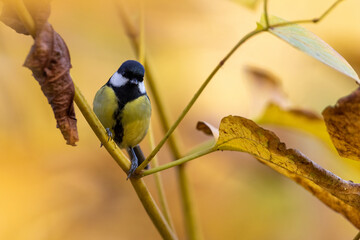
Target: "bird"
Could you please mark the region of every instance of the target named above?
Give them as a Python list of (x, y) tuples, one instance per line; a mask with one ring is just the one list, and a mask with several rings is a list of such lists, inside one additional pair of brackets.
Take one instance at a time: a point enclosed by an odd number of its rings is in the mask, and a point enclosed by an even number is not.
[(96, 115), (106, 130), (109, 139), (112, 138), (119, 147), (127, 150), (131, 162), (131, 166), (128, 172), (127, 179), (129, 179), (137, 168), (145, 158), (139, 145), (147, 133), (149, 127), (151, 115), (151, 104), (144, 85), (144, 78), (145, 70), (142, 64), (134, 60), (126, 60), (119, 68), (97, 92), (93, 102), (93, 110)]

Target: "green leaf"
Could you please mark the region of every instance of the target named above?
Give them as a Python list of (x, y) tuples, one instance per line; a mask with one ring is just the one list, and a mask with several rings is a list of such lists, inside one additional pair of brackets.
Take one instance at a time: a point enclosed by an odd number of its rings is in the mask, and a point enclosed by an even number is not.
[[(287, 42), (294, 47), (302, 51), (333, 68), (342, 73), (352, 78), (360, 84), (360, 80), (357, 74), (347, 61), (329, 45), (317, 36), (308, 30), (296, 24), (292, 24), (284, 26), (271, 27), (271, 25), (279, 24), (288, 22), (287, 21), (275, 16), (268, 16), (270, 26), (268, 31)], [(265, 28), (265, 17), (263, 13), (259, 24)]]

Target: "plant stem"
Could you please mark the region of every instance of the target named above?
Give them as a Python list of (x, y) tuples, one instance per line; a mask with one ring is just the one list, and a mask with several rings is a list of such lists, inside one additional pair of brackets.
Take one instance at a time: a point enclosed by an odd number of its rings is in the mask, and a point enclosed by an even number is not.
[(354, 238), (353, 240), (360, 240), (360, 231)]
[[(172, 229), (174, 229), (173, 230), (175, 234), (175, 229), (171, 219), (170, 213), (167, 202), (164, 189), (163, 184), (160, 173), (158, 172), (154, 174), (154, 178), (156, 186), (158, 192), (160, 205), (165, 218)], [(148, 133), (150, 145), (151, 149), (153, 149), (155, 144), (152, 126), (150, 125)], [(152, 167), (154, 168), (158, 167), (158, 160), (156, 156), (155, 156), (152, 162)]]
[(200, 225), (198, 222), (195, 209), (197, 209), (195, 205), (195, 201), (193, 199), (192, 189), (190, 189), (189, 177), (188, 176), (186, 169), (187, 164), (183, 164), (178, 166), (177, 171), (178, 169), (178, 178), (180, 179), (179, 184), (180, 182), (180, 188), (182, 195), (182, 199), (183, 209), (185, 220), (185, 226), (187, 235), (189, 240), (199, 240), (203, 239), (202, 234), (200, 227)]
[(141, 176), (145, 176), (150, 175), (157, 172), (161, 171), (177, 166), (179, 166), (189, 161), (200, 157), (215, 151), (216, 149), (212, 148), (214, 147), (212, 145), (211, 147), (204, 149), (201, 150), (193, 153), (180, 159), (167, 163), (157, 167), (151, 168), (153, 169), (146, 170), (142, 172)]
[(178, 118), (173, 124), (168, 131), (164, 137), (155, 148), (147, 158), (151, 160), (158, 152), (164, 144), (169, 137), (174, 131), (189, 111), (201, 94), (205, 88), (215, 75), (218, 71), (224, 64), (241, 45), (249, 39), (259, 33), (265, 31), (264, 29), (257, 29), (253, 31), (252, 31), (243, 37), (230, 51), (218, 64), (213, 70), (194, 95), (188, 104), (184, 109)]
[[(168, 131), (170, 127), (170, 121), (164, 103), (161, 98), (160, 94), (156, 86), (156, 81), (155, 83), (154, 76), (150, 65), (145, 55), (144, 57), (144, 63), (146, 78), (146, 82), (149, 87), (152, 94), (151, 97), (152, 100), (155, 104), (157, 108), (162, 127), (164, 132)], [(128, 15), (123, 7), (120, 3), (118, 6), (119, 16), (121, 20), (127, 35), (134, 50), (136, 55), (139, 55), (141, 51), (139, 41), (141, 41), (141, 36), (139, 36), (138, 31), (134, 25), (129, 19)], [(170, 136), (169, 141), (170, 148), (175, 156), (175, 158), (180, 158), (181, 154), (180, 155), (179, 145), (176, 139), (179, 139), (175, 136)], [(152, 158), (148, 158), (137, 168), (136, 172), (140, 172), (149, 163)]]
[(264, 0), (264, 6), (263, 4), (264, 8), (264, 12), (265, 20), (266, 28), (270, 27), (269, 26), (268, 12), (268, 8), (267, 7), (268, 1), (266, 0)]
[[(178, 168), (178, 177), (180, 184), (180, 188), (184, 212), (186, 229), (188, 230), (187, 233), (189, 239), (200, 239), (200, 232), (197, 227), (194, 211), (194, 206), (189, 187), (185, 185), (188, 181), (186, 173), (184, 168)], [(161, 100), (160, 95), (155, 83), (151, 69), (145, 56), (145, 62), (144, 66), (146, 70), (146, 81), (149, 87), (152, 94), (152, 100), (158, 108), (158, 112), (160, 117), (161, 125), (165, 133), (170, 129), (170, 123), (164, 103), (165, 102)], [(119, 6), (120, 15), (122, 22), (136, 54), (140, 51), (138, 41), (137, 31), (133, 25), (129, 20), (126, 13), (122, 7), (123, 6)], [(179, 145), (177, 141), (176, 132), (170, 136), (168, 142), (171, 150), (175, 159), (180, 158), (180, 154)], [(137, 168), (137, 172), (139, 172), (152, 160), (148, 158)]]
[[(154, 175), (155, 181), (155, 182), (159, 197), (160, 205), (162, 209), (162, 212), (167, 222), (175, 234), (174, 228), (172, 223), (168, 206), (165, 196), (162, 180), (159, 172)], [(143, 1), (140, 1), (140, 6), (139, 4), (140, 12), (140, 18), (139, 22), (140, 22), (139, 26), (140, 30), (140, 34), (138, 43), (137, 43), (139, 51), (138, 52), (138, 59), (141, 64), (145, 65), (145, 34), (144, 5)], [(148, 134), (147, 134), (149, 139), (150, 149), (153, 149), (155, 145), (153, 131), (152, 127), (150, 122), (149, 130), (148, 128)], [(156, 157), (153, 160), (153, 164), (154, 166), (158, 166), (158, 161)], [(147, 162), (146, 165), (144, 166), (147, 166)]]
[(300, 20), (290, 21), (282, 23), (280, 23), (272, 25), (268, 25), (268, 28), (272, 28), (284, 26), (295, 24), (313, 23), (317, 23), (324, 19), (339, 3), (343, 1), (344, 0), (339, 0), (335, 2), (320, 16), (321, 17), (310, 19)]
[(130, 167), (130, 163), (129, 161), (113, 140), (109, 139), (105, 129), (94, 113), (84, 97), (81, 93), (77, 86), (74, 84), (75, 88), (75, 92), (74, 101), (77, 105), (86, 120), (103, 145), (117, 163), (122, 169), (126, 173)]
[[(235, 45), (234, 47), (217, 66), (211, 73), (195, 94), (189, 103), (185, 108), (179, 117), (169, 129), (169, 122), (162, 103), (164, 103), (160, 99), (155, 83), (149, 77), (151, 73), (148, 66), (145, 66), (147, 70), (147, 80), (149, 84), (160, 113), (160, 119), (162, 119), (162, 125), (165, 131), (168, 130), (165, 136), (146, 159), (143, 166), (139, 166), (141, 170), (145, 165), (147, 161), (148, 163), (158, 152), (166, 141), (169, 138), (169, 144), (175, 158), (180, 158), (180, 153), (177, 142), (175, 140), (176, 138), (172, 136), (172, 134), (188, 112), (212, 78), (231, 55), (235, 52), (237, 48), (247, 40), (258, 33), (265, 31), (262, 29), (253, 31), (248, 34)], [(177, 168), (181, 194), (185, 218), (185, 222), (188, 239), (193, 240), (198, 239), (202, 239), (198, 224), (196, 220), (194, 202), (189, 185), (189, 181), (184, 163)]]
[(137, 194), (145, 209), (149, 216), (161, 235), (163, 239), (168, 239), (170, 240), (177, 239), (176, 235), (173, 233), (168, 223), (157, 206), (154, 200), (150, 194), (143, 180), (138, 178), (130, 178), (130, 180)]

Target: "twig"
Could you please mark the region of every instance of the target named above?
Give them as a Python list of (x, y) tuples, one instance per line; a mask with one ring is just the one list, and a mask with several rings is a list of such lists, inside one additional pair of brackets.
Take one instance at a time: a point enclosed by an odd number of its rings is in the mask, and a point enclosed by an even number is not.
[(184, 109), (178, 118), (175, 122), (170, 128), (164, 137), (159, 143), (156, 147), (147, 158), (151, 160), (158, 152), (164, 144), (169, 137), (174, 131), (189, 111), (201, 94), (205, 88), (209, 83), (218, 71), (224, 64), (241, 45), (249, 39), (259, 33), (265, 31), (264, 29), (257, 29), (253, 31), (252, 31), (243, 37), (229, 52), (218, 64), (213, 70), (194, 95), (188, 104)]
[(353, 240), (360, 240), (360, 231), (354, 238)]
[(205, 155), (213, 152), (217, 150), (215, 149), (211, 146), (211, 147), (204, 149), (203, 149), (200, 151), (195, 152), (189, 155), (182, 158), (157, 167), (151, 168), (153, 169), (146, 170), (142, 172), (141, 176), (145, 176), (161, 171), (177, 166), (181, 165), (187, 162)]
[(264, 0), (264, 5), (263, 3), (264, 11), (265, 20), (266, 28), (270, 27), (269, 26), (268, 11), (268, 6), (267, 8), (268, 1), (266, 0)]
[(270, 25), (267, 27), (269, 28), (273, 28), (285, 26), (295, 24), (317, 23), (324, 19), (339, 3), (343, 1), (344, 0), (339, 0), (335, 2), (320, 16), (321, 17), (310, 19), (300, 20), (290, 21), (282, 23), (278, 23), (278, 24), (271, 25), (271, 22)]
[(156, 227), (163, 238), (164, 239), (168, 239), (170, 240), (177, 239), (177, 237), (171, 229), (170, 226), (164, 217), (161, 213), (156, 204), (145, 184), (143, 180), (138, 178), (130, 178), (130, 180), (136, 192), (146, 211), (150, 217), (153, 223)]
[[(175, 229), (171, 218), (170, 213), (167, 202), (163, 185), (163, 180), (162, 182), (161, 176), (159, 172), (158, 172), (154, 174), (154, 178), (156, 186), (158, 192), (160, 205), (165, 218), (175, 233)], [(152, 126), (150, 124), (150, 127), (148, 133), (149, 140), (151, 149), (154, 148), (155, 143), (154, 138)], [(155, 168), (159, 166), (157, 157), (155, 156), (152, 162), (152, 168)]]

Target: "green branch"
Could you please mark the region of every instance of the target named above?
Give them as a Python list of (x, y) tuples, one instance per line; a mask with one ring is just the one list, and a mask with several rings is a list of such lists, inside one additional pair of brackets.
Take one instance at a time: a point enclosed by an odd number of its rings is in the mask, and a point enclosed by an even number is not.
[(194, 95), (190, 101), (184, 109), (178, 118), (173, 124), (168, 131), (164, 137), (155, 148), (147, 158), (147, 159), (151, 160), (158, 152), (164, 144), (169, 137), (174, 131), (184, 118), (194, 104), (201, 94), (206, 87), (218, 71), (224, 64), (241, 45), (249, 39), (259, 33), (265, 31), (264, 29), (256, 29), (243, 37), (230, 51), (218, 64), (213, 70)]
[(130, 180), (136, 192), (146, 211), (154, 224), (163, 238), (167, 240), (177, 239), (177, 237), (173, 232), (170, 227), (170, 226), (158, 208), (154, 200), (150, 194), (143, 180), (142, 179), (134, 178), (130, 178)]
[(213, 152), (217, 150), (212, 147), (214, 146), (211, 146), (211, 147), (203, 149), (199, 151), (193, 153), (180, 159), (167, 163), (157, 167), (151, 168), (153, 169), (146, 170), (141, 173), (141, 176), (147, 176), (157, 172), (161, 171), (177, 166), (181, 165), (187, 162), (205, 155)]
[(317, 23), (324, 19), (337, 5), (343, 1), (344, 0), (339, 0), (335, 2), (320, 16), (321, 17), (310, 19), (300, 20), (290, 21), (282, 23), (275, 24), (273, 25), (269, 25), (268, 28), (273, 28), (290, 25), (295, 24), (315, 23)]
[(354, 238), (353, 240), (359, 240), (360, 238), (360, 231)]
[(267, 8), (268, 1), (266, 0), (264, 0), (264, 5), (263, 3), (264, 11), (265, 20), (266, 28), (270, 27), (269, 26), (269, 22), (268, 13), (268, 6)]
[(74, 101), (93, 131), (106, 149), (121, 168), (124, 172), (128, 171), (130, 167), (130, 163), (129, 161), (113, 140), (109, 138), (103, 126), (85, 99), (76, 85), (74, 84), (75, 88), (75, 92)]
[[(172, 229), (175, 233), (175, 229), (171, 218), (170, 213), (167, 202), (163, 185), (163, 180), (162, 182), (161, 176), (159, 172), (158, 172), (154, 174), (154, 176), (155, 184), (158, 192), (159, 200), (161, 208), (165, 218)], [(154, 148), (155, 143), (154, 139), (153, 130), (151, 124), (148, 132), (148, 136), (151, 149)], [(156, 156), (155, 156), (152, 162), (152, 168), (154, 168), (158, 167), (158, 160)]]

